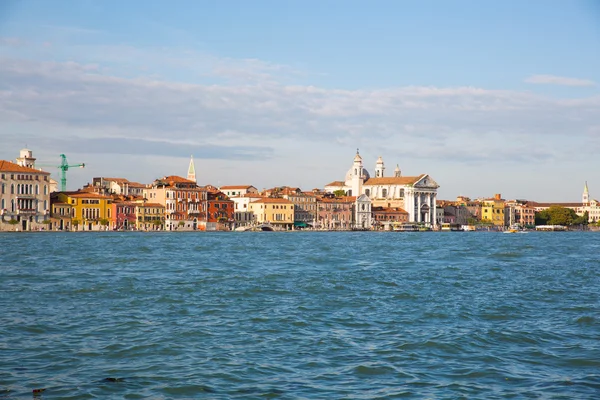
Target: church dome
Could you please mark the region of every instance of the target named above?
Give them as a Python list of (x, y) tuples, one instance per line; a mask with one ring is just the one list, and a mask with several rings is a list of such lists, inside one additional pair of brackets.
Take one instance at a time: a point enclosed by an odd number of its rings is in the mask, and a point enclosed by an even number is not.
[[(355, 167), (351, 167), (348, 171), (345, 177), (345, 183), (347, 186), (351, 186), (352, 182), (353, 172), (353, 168)], [(363, 177), (363, 181), (365, 181), (370, 178), (370, 175), (368, 171), (364, 168), (363, 167), (362, 173)]]

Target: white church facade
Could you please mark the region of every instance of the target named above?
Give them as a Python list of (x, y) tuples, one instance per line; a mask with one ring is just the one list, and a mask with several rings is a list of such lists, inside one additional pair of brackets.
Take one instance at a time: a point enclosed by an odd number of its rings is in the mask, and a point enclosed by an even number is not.
[(439, 184), (427, 174), (422, 174), (418, 176), (402, 176), (398, 165), (395, 170), (393, 176), (385, 177), (385, 167), (382, 157), (378, 157), (373, 178), (364, 167), (362, 158), (357, 150), (352, 166), (347, 173), (344, 181), (334, 181), (324, 187), (325, 191), (331, 193), (342, 190), (349, 196), (357, 196), (365, 195), (370, 199), (372, 207), (403, 208), (409, 215), (409, 223), (421, 223), (432, 227), (436, 227), (436, 207), (437, 191)]

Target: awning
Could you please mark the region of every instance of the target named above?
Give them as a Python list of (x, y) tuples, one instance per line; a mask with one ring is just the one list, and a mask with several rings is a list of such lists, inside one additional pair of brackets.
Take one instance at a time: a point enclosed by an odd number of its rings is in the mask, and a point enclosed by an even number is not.
[(300, 221), (296, 221), (295, 223), (294, 221), (294, 226), (297, 227), (301, 227), (303, 228), (308, 226), (306, 222)]

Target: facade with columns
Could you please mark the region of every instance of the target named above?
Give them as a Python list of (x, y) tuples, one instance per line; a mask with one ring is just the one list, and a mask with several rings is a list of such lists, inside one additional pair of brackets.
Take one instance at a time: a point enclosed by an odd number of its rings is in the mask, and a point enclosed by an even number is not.
[(422, 174), (418, 176), (403, 176), (398, 165), (394, 170), (394, 174), (389, 177), (385, 176), (385, 165), (381, 156), (377, 159), (373, 178), (364, 167), (362, 158), (357, 150), (351, 169), (347, 173), (344, 181), (334, 181), (325, 186), (325, 191), (332, 193), (341, 189), (349, 196), (355, 196), (366, 195), (371, 201), (373, 207), (401, 208), (407, 212), (409, 223), (422, 223), (433, 227), (437, 226), (436, 215), (436, 205), (438, 184), (427, 174)]
[(46, 228), (44, 222), (50, 218), (50, 174), (35, 167), (35, 160), (30, 149), (22, 149), (16, 163), (0, 159), (0, 230), (28, 230)]

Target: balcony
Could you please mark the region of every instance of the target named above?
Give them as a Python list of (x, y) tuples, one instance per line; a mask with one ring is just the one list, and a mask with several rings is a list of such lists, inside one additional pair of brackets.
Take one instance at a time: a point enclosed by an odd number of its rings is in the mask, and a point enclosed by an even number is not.
[(17, 212), (18, 215), (24, 215), (28, 216), (31, 215), (35, 215), (36, 213), (36, 209), (18, 209)]

